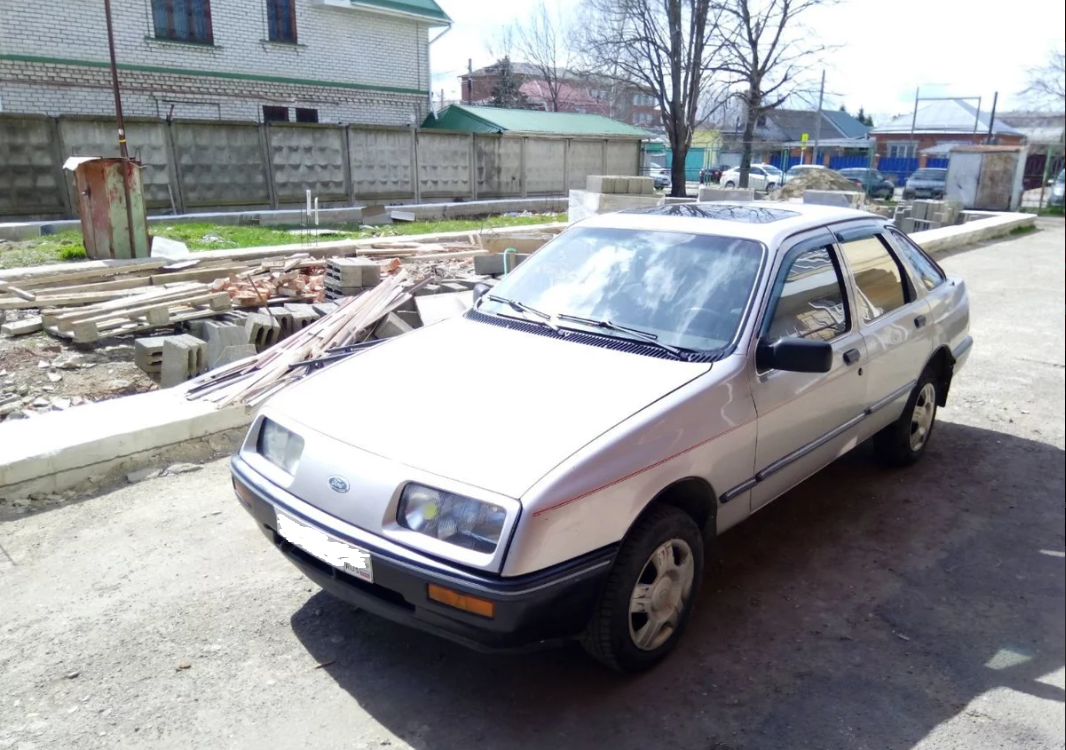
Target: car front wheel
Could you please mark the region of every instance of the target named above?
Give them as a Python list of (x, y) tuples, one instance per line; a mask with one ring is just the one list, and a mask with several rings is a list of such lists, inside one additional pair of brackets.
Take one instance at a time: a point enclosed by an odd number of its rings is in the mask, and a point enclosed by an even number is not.
[(876, 451), (880, 459), (890, 466), (908, 466), (918, 461), (925, 452), (935, 424), (939, 384), (932, 374), (927, 372), (919, 380), (908, 400), (907, 404), (898, 420), (876, 434), (874, 438)]
[(724, 187), (728, 189), (731, 189), (735, 187), (735, 183), (733, 181), (730, 181), (726, 182)]
[(631, 530), (617, 556), (595, 613), (582, 639), (582, 645), (591, 656), (608, 667), (623, 672), (638, 672), (648, 669), (660, 661), (675, 647), (687, 623), (700, 587), (704, 552), (702, 535), (691, 517), (673, 507), (656, 505), (647, 510)]

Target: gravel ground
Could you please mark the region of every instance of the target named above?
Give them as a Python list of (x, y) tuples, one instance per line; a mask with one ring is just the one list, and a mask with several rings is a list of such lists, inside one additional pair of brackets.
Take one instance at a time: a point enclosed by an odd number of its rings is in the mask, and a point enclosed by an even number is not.
[(210, 463), (197, 472), (152, 480), (78, 503), (20, 516), (9, 508), (0, 535), (0, 746), (6, 748), (418, 748), (684, 748), (688, 750), (836, 750), (1064, 748), (1064, 580), (1064, 223), (1041, 221), (1044, 231), (956, 254), (943, 262), (950, 272), (967, 277), (972, 296), (975, 351), (955, 387), (924, 462), (908, 471), (882, 471), (863, 448), (842, 459), (721, 539), (716, 563), (708, 567), (702, 604), (681, 646), (664, 666), (631, 680), (601, 670), (574, 647), (525, 656), (484, 656), (351, 610), (313, 587), (272, 550), (231, 496), (225, 462)]

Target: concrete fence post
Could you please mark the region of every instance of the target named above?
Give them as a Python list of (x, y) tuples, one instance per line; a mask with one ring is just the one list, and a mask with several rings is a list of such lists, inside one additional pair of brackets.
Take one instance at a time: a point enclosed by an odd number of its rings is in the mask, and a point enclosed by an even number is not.
[(275, 182), (275, 178), (272, 155), (273, 150), (272, 145), (271, 126), (267, 123), (258, 123), (257, 128), (262, 148), (264, 170), (266, 177), (266, 182), (270, 205), (271, 208), (275, 210), (279, 207)]
[(563, 180), (562, 191), (563, 195), (568, 195), (570, 184), (570, 157), (571, 139), (568, 138), (564, 140), (563, 167)]
[(72, 193), (73, 189), (71, 180), (63, 166), (66, 156), (59, 122), (59, 118), (54, 117), (49, 119), (50, 125), (49, 140), (52, 146), (55, 167), (56, 189), (60, 192), (61, 204), (67, 218), (78, 218), (77, 202)]
[(419, 133), (418, 129), (412, 129), (411, 134), (411, 157), (413, 181), (413, 189), (414, 193), (413, 198), (416, 204), (421, 203), (421, 178), (419, 160), (419, 146), (418, 139)]
[(477, 160), (477, 147), (476, 134), (472, 132), (470, 135), (470, 155), (469, 159), (470, 181), (470, 197), (472, 201), (478, 201), (478, 195)]
[(608, 148), (608, 141), (603, 139), (601, 146), (601, 174), (608, 175), (608, 158), (607, 154)]
[(349, 137), (349, 128), (346, 126), (340, 126), (341, 130), (341, 157), (343, 162), (344, 190), (347, 204), (350, 206), (355, 206), (354, 183), (351, 165)]
[(528, 195), (528, 162), (527, 158), (528, 144), (528, 137), (522, 136), (520, 143), (520, 183), (521, 197), (525, 199)]
[(177, 150), (174, 137), (173, 124), (169, 122), (164, 122), (164, 139), (166, 147), (167, 175), (177, 214), (186, 214), (185, 197), (179, 170), (179, 161), (177, 157)]

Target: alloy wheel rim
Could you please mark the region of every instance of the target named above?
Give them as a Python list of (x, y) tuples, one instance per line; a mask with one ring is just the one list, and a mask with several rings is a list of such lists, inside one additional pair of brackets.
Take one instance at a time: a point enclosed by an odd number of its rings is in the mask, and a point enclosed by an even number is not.
[(926, 383), (920, 391), (912, 412), (909, 441), (910, 447), (913, 452), (917, 452), (925, 445), (934, 420), (936, 405), (936, 393), (935, 386), (931, 383)]
[(690, 546), (683, 540), (675, 538), (665, 542), (654, 550), (643, 567), (631, 594), (629, 612), (629, 629), (631, 640), (638, 649), (649, 651), (659, 648), (675, 633), (691, 594), (694, 577), (694, 561)]

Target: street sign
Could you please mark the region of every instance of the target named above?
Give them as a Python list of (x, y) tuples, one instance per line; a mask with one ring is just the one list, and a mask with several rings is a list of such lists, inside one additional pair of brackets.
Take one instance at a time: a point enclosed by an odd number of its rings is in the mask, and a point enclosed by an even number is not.
[(802, 132), (800, 141), (805, 144), (808, 140), (808, 133), (803, 133)]

